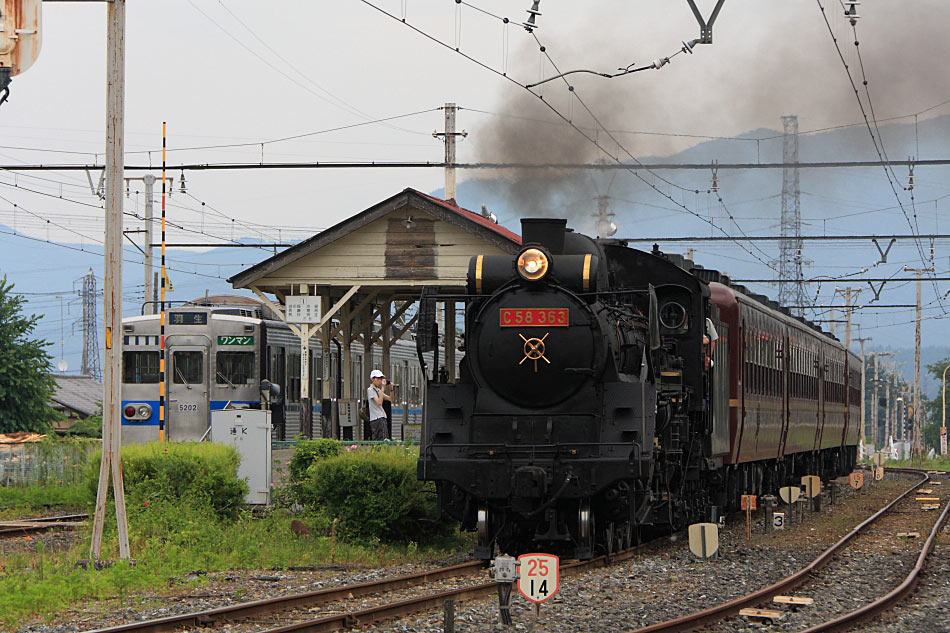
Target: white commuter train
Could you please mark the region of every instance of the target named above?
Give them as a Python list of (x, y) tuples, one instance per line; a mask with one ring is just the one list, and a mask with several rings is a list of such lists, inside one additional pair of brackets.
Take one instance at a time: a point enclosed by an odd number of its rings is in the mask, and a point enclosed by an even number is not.
[[(293, 440), (301, 431), (301, 359), (299, 339), (283, 322), (276, 320), (262, 303), (247, 297), (225, 295), (208, 297), (166, 309), (166, 389), (165, 434), (167, 441), (201, 441), (209, 430), (211, 411), (226, 408), (261, 408), (261, 380), (280, 385), (280, 394), (270, 398), (274, 440)], [(123, 318), (122, 397), (122, 441), (126, 444), (159, 440), (160, 315), (145, 315)], [(391, 436), (397, 440), (418, 440), (422, 423), (423, 379), (414, 342), (399, 340), (390, 348), (390, 379), (395, 383)], [(314, 438), (322, 436), (323, 411), (333, 411), (332, 403), (343, 396), (341, 353), (331, 341), (331, 350), (324, 350), (316, 337), (310, 341), (310, 387)], [(381, 367), (381, 350), (374, 350), (374, 359), (364, 359), (362, 345), (351, 346), (351, 398), (364, 399), (370, 370)], [(343, 438), (362, 440), (364, 430), (356, 426), (350, 434), (344, 426)], [(332, 399), (321, 399), (323, 381), (329, 381)], [(326, 424), (338, 424), (331, 414)]]

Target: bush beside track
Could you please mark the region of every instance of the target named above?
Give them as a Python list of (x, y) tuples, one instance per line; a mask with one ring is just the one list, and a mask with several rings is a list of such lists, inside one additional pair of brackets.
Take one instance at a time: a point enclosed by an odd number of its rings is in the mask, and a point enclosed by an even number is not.
[[(344, 540), (360, 542), (369, 541), (398, 544), (418, 543), (447, 536), (453, 532), (455, 525), (449, 522), (436, 522), (437, 508), (434, 483), (418, 481), (416, 474), (416, 449), (397, 446), (339, 452), (335, 455), (332, 447), (325, 443), (319, 446), (305, 446), (296, 468), (293, 459), (290, 464), (293, 489), (297, 492), (299, 502), (310, 511), (323, 515), (335, 523), (335, 534)], [(302, 466), (308, 459), (309, 464), (304, 471)]]

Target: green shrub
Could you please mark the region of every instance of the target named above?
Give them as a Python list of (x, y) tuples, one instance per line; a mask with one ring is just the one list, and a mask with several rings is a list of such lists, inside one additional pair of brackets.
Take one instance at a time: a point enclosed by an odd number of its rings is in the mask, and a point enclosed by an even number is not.
[[(233, 447), (207, 443), (154, 443), (127, 446), (122, 448), (122, 468), (127, 501), (130, 511), (145, 508), (152, 504), (185, 502), (194, 507), (207, 507), (219, 516), (233, 518), (238, 514), (248, 490), (247, 484), (236, 476), (241, 457)], [(96, 494), (101, 455), (96, 455), (85, 470), (85, 481), (89, 498), (94, 501)]]
[(294, 453), (289, 465), (289, 471), (290, 479), (293, 484), (300, 484), (306, 479), (307, 471), (315, 462), (340, 455), (343, 451), (341, 443), (337, 440), (325, 438), (316, 440), (301, 441), (296, 444)]
[(452, 526), (427, 520), (435, 517), (437, 512), (434, 485), (430, 482), (420, 482), (416, 477), (416, 456), (396, 447), (387, 450), (367, 451), (354, 451), (314, 463), (307, 471), (307, 480), (300, 486), (305, 492), (302, 501), (306, 506), (324, 513), (337, 520), (337, 535), (348, 541), (378, 541), (390, 543), (422, 542), (427, 538), (444, 535), (451, 531)]

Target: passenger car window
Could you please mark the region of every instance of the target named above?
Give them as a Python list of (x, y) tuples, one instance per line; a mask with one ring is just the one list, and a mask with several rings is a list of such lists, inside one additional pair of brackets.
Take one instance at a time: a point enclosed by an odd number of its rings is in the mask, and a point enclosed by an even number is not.
[(203, 382), (203, 352), (199, 351), (176, 351), (173, 355), (173, 381), (177, 384), (199, 384)]
[(123, 382), (131, 384), (154, 384), (160, 381), (159, 365), (159, 351), (125, 351), (122, 358)]

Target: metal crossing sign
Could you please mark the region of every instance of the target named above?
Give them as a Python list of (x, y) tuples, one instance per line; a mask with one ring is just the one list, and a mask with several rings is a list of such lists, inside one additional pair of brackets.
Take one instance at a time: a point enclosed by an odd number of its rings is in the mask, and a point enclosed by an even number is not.
[(518, 579), (518, 591), (528, 600), (535, 603), (542, 603), (553, 597), (559, 589), (559, 559), (556, 555), (541, 553), (532, 553), (519, 556), (518, 560), (520, 564), (520, 575)]

